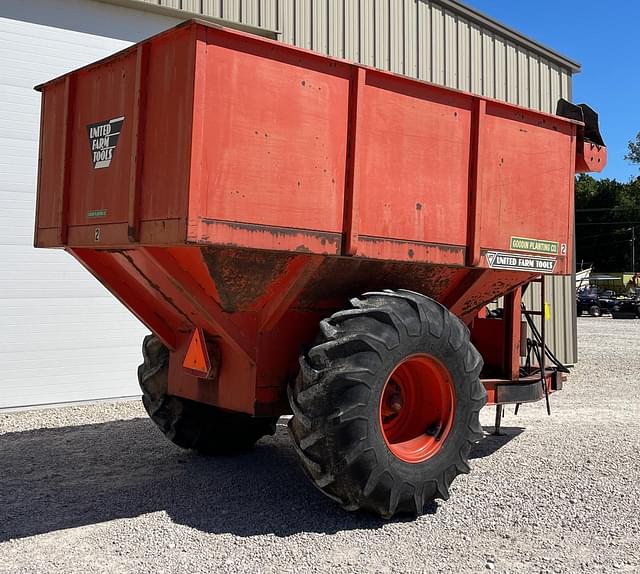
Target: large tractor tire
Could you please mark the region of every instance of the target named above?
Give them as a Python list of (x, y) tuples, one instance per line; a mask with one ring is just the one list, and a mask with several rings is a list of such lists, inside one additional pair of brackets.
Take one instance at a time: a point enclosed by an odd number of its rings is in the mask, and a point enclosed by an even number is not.
[(370, 293), (351, 301), (353, 309), (338, 312), (320, 323), (320, 333), (313, 347), (300, 357), (300, 375), (289, 388), (289, 400), (294, 414), (289, 427), (304, 469), (317, 488), (348, 510), (363, 509), (387, 518), (399, 513), (422, 514), (426, 504), (437, 498), (448, 499), (450, 484), (459, 473), (469, 473), (468, 458), (471, 446), (483, 436), (478, 414), (486, 402), (486, 392), (479, 379), (483, 360), (470, 342), (468, 328), (442, 305), (420, 294), (401, 290)]
[(277, 417), (263, 418), (256, 418), (243, 413), (228, 412), (212, 406), (167, 394), (168, 382), (169, 351), (155, 335), (147, 335), (143, 342), (143, 354), (144, 362), (138, 367), (138, 380), (143, 393), (142, 399), (144, 407), (152, 420), (169, 440), (182, 448), (195, 450), (203, 454), (229, 454), (250, 449), (263, 435), (273, 435), (276, 428)]

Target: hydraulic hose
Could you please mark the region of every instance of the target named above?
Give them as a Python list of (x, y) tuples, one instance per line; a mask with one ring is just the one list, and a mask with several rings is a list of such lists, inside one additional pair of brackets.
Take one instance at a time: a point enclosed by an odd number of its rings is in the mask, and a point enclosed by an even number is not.
[[(521, 308), (535, 340), (541, 347), (542, 343), (542, 337), (534, 322), (532, 317), (526, 312), (527, 310), (525, 304), (521, 302)], [(545, 343), (544, 348), (545, 354), (561, 373), (569, 373), (570, 371), (553, 353)], [(544, 321), (544, 318), (540, 319)]]

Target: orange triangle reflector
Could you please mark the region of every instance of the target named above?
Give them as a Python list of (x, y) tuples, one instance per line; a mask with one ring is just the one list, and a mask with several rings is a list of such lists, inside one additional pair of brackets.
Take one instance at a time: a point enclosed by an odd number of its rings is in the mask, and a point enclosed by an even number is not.
[(183, 367), (197, 375), (208, 377), (211, 371), (211, 363), (204, 336), (203, 330), (197, 327), (194, 331), (183, 362)]

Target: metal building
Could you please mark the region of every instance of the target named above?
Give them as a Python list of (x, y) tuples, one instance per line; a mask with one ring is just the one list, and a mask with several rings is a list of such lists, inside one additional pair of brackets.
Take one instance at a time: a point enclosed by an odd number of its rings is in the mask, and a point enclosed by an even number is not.
[[(444, 85), (552, 113), (559, 97), (571, 99), (571, 77), (580, 67), (574, 62), (454, 0), (3, 0), (0, 4), (0, 133), (4, 151), (0, 156), (0, 352), (0, 408), (113, 397), (138, 394), (135, 374), (144, 327), (71, 258), (62, 253), (32, 248), (39, 120), (39, 96), (31, 87), (114, 52), (194, 15), (224, 20), (239, 27), (309, 49)], [(550, 279), (547, 297), (552, 307), (551, 342), (561, 359), (575, 362), (575, 309), (571, 279)]]

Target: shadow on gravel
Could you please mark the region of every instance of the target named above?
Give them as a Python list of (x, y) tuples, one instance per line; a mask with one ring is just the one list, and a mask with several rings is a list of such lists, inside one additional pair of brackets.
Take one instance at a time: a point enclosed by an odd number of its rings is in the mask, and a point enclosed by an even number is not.
[(524, 431), (524, 427), (502, 427), (500, 436), (492, 434), (494, 430), (493, 426), (489, 427), (483, 427), (483, 430), (487, 433), (472, 449), (469, 456), (470, 460), (489, 456), (507, 444), (512, 440), (518, 436)]
[[(345, 512), (313, 488), (300, 470), (285, 427), (280, 425), (275, 436), (261, 440), (253, 451), (236, 457), (207, 458), (181, 450), (167, 442), (147, 418), (97, 424), (11, 433), (0, 435), (0, 541), (161, 511), (165, 511), (174, 522), (212, 533), (231, 533), (242, 537), (270, 533), (283, 537), (302, 532), (336, 533), (342, 530), (379, 528), (387, 522), (367, 514)], [(427, 512), (433, 514), (438, 509), (435, 503)]]

